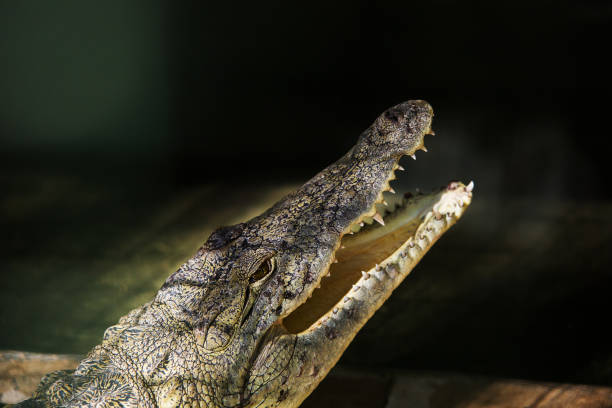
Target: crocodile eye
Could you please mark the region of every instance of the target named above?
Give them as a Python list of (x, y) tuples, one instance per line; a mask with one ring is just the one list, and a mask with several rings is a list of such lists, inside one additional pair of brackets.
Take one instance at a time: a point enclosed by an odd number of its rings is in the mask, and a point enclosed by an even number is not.
[(274, 267), (274, 263), (272, 257), (263, 262), (254, 273), (250, 276), (249, 281), (250, 283), (254, 283), (266, 277), (269, 273), (273, 271)]

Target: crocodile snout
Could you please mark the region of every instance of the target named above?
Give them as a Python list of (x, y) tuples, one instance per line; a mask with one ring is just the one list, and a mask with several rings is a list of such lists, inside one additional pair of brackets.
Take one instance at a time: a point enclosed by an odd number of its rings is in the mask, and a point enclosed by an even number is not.
[(424, 149), (423, 139), (425, 134), (432, 134), (431, 125), (433, 114), (433, 108), (424, 100), (411, 100), (394, 106), (388, 109), (376, 119), (372, 127), (362, 134), (361, 138), (355, 149), (366, 157), (382, 158), (384, 159), (393, 158), (397, 159), (403, 155), (413, 155), (417, 149)]

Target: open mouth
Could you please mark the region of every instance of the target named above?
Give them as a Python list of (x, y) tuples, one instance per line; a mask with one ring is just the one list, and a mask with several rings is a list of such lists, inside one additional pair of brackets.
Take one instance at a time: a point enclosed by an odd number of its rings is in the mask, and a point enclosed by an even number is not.
[[(466, 185), (460, 182), (451, 182), (440, 190), (429, 194), (395, 194), (390, 186), (383, 196), (382, 192), (376, 204), (349, 227), (343, 236), (335, 254), (335, 259), (324, 274), (317, 287), (306, 301), (283, 319), (282, 324), (288, 332), (296, 334), (306, 331), (340, 309), (353, 292), (362, 291), (378, 290), (369, 280), (394, 279), (393, 289), (397, 286), (435, 242), (460, 218), (471, 201), (473, 182)], [(400, 166), (396, 165), (396, 169), (404, 170)]]

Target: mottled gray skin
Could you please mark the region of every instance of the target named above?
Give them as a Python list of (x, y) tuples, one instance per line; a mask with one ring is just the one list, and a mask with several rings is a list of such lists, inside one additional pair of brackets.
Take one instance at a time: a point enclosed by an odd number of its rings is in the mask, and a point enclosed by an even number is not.
[(261, 215), (248, 222), (216, 230), (197, 253), (168, 278), (152, 301), (134, 310), (105, 332), (103, 342), (94, 348), (74, 372), (54, 372), (43, 380), (34, 398), (20, 406), (88, 406), (111, 407), (158, 406), (242, 407), (261, 406), (297, 406), (316, 386), (338, 359), (355, 334), (399, 282), (380, 283), (366, 299), (351, 298), (354, 304), (334, 314), (336, 321), (323, 329), (313, 328), (305, 333), (289, 334), (279, 322), (303, 303), (319, 283), (333, 261), (342, 236), (349, 231), (350, 225), (372, 209), (385, 190), (400, 157), (423, 147), (423, 136), (430, 131), (432, 109), (425, 101), (409, 101), (388, 109), (361, 135), (357, 143), (347, 154)]

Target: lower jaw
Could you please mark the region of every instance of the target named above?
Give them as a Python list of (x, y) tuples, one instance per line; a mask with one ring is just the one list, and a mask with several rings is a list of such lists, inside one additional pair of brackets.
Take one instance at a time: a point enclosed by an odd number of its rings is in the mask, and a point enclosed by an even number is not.
[(364, 225), (362, 230), (353, 235), (346, 235), (342, 240), (342, 245), (335, 255), (338, 262), (331, 265), (326, 275), (321, 279), (321, 287), (313, 291), (310, 298), (283, 320), (282, 324), (288, 332), (296, 334), (306, 331), (330, 313), (342, 307), (342, 301), (354, 291), (365, 290), (372, 285), (368, 280), (372, 277), (395, 279), (398, 285), (409, 273), (427, 251), (461, 216), (471, 201), (472, 183), (466, 186), (458, 182), (453, 182), (439, 192), (417, 196), (405, 202), (404, 206), (384, 218), (385, 226)]

